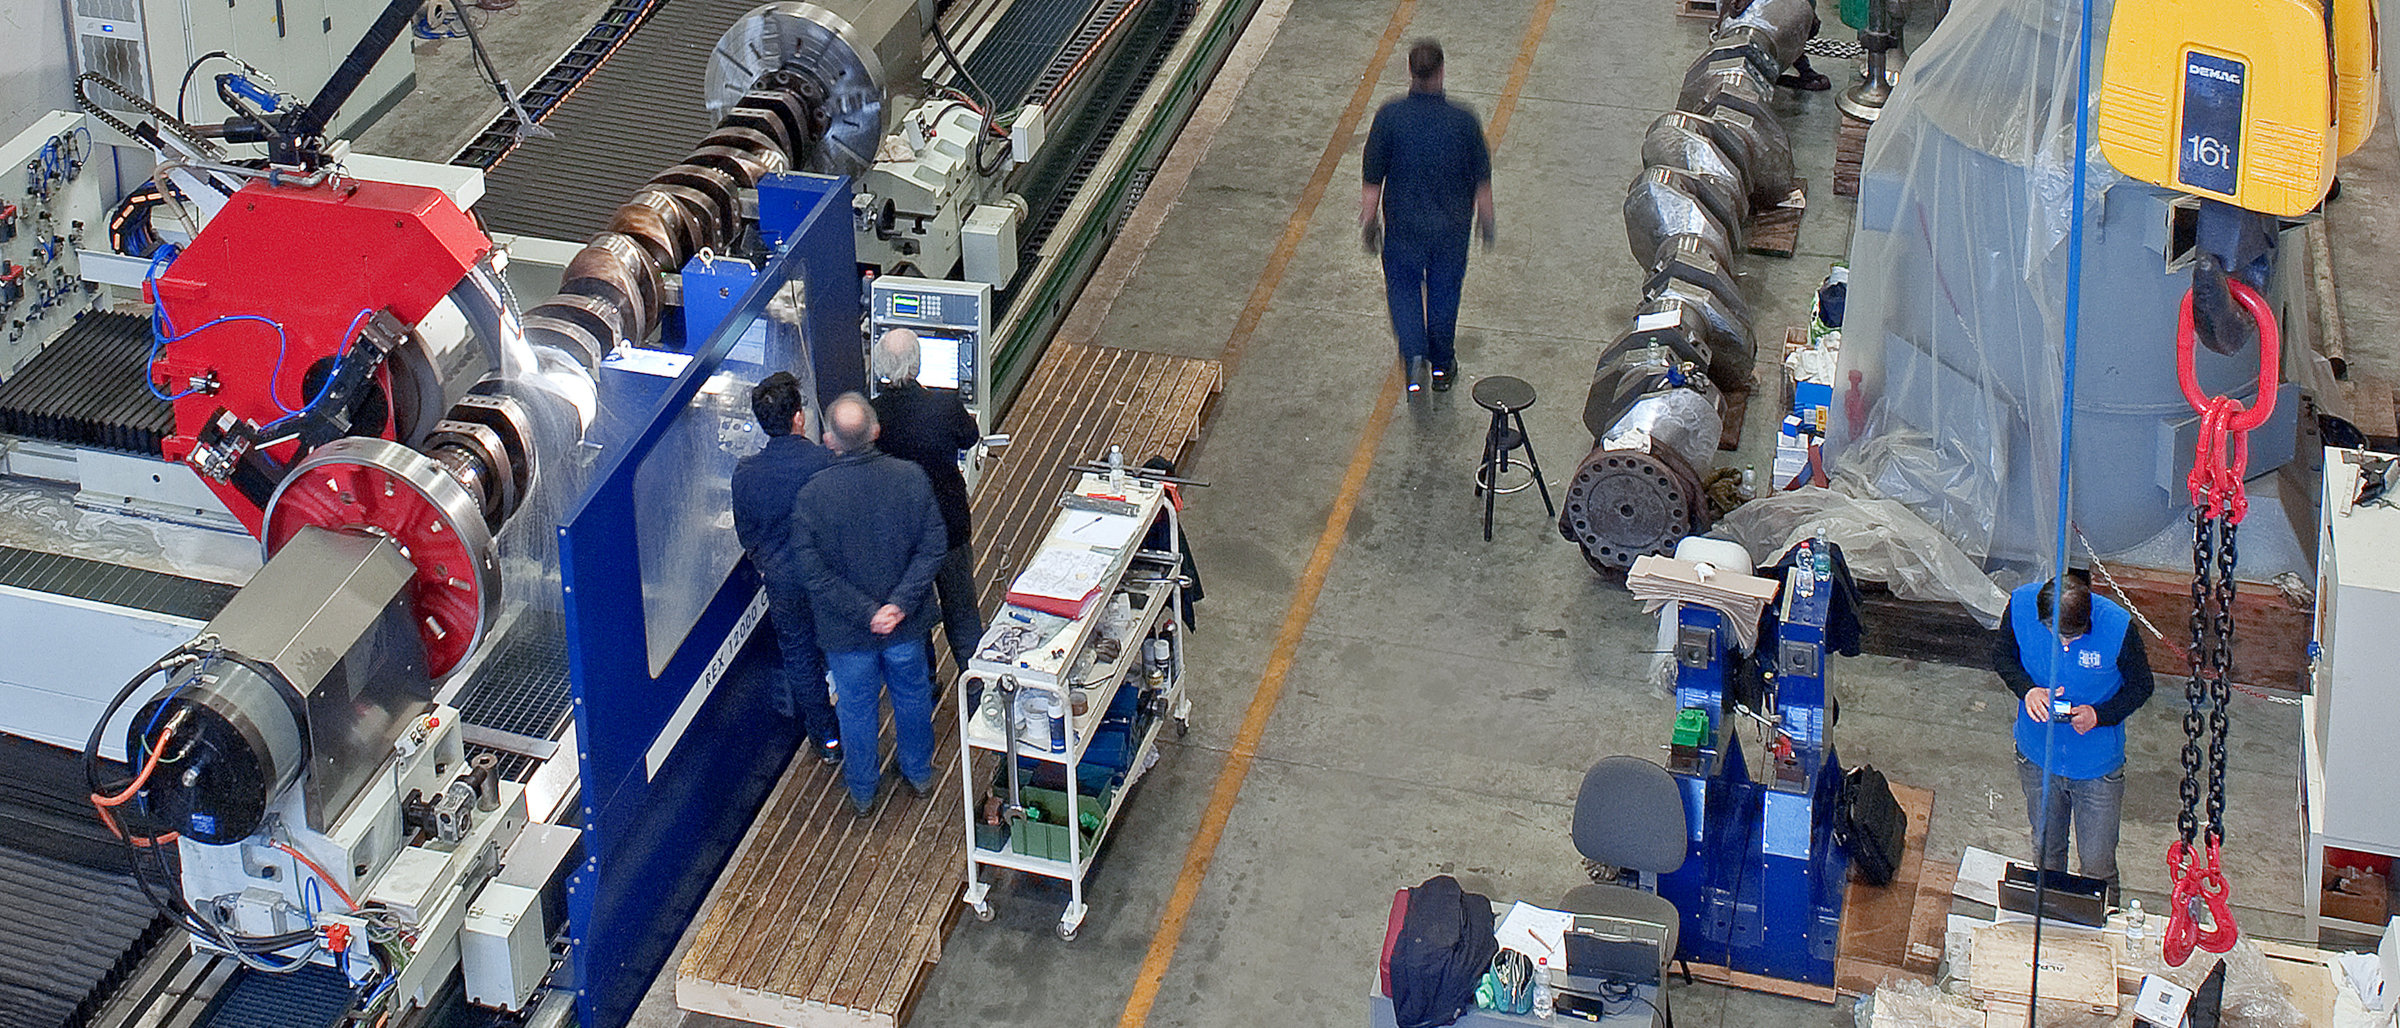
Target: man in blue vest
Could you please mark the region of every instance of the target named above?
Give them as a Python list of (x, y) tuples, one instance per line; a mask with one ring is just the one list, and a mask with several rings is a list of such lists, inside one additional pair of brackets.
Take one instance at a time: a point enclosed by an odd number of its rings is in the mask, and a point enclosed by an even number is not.
[(1472, 112), (1448, 100), (1443, 91), (1443, 51), (1431, 40), (1416, 43), (1409, 52), (1410, 92), (1381, 106), (1372, 122), (1363, 153), (1363, 184), (1359, 218), (1366, 249), (1381, 252), (1391, 318), (1412, 399), (1430, 383), (1434, 391), (1448, 390), (1456, 376), (1455, 327), (1468, 258), (1470, 227), (1478, 228), (1488, 250), (1496, 234), (1489, 156), (1480, 122)]
[(2106, 598), (2091, 596), (2088, 572), (2072, 570), (2055, 582), (2030, 583), (2013, 591), (1995, 643), (1994, 669), (2020, 699), (2014, 729), (2018, 769), (2041, 868), (2066, 871), (2071, 821), (2082, 875), (2107, 881), (2113, 898), (2119, 877), (2115, 857), (2124, 787), (2125, 735), (2122, 722), (2149, 699), (2154, 687), (2144, 647), (2126, 608)]

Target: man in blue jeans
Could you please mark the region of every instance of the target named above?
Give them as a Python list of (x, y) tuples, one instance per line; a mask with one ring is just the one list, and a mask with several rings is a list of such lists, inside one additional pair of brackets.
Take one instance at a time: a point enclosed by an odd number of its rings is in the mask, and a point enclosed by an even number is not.
[(738, 538), (762, 580), (782, 659), (780, 688), (774, 694), (774, 706), (782, 716), (799, 719), (801, 729), (827, 764), (839, 762), (839, 729), (826, 684), (826, 658), (818, 643), (814, 619), (803, 578), (790, 553), (794, 505), (801, 487), (832, 462), (832, 455), (808, 437), (804, 399), (798, 382), (789, 372), (778, 372), (761, 381), (752, 391), (752, 410), (769, 439), (762, 451), (740, 461), (731, 476), (732, 511)]
[(914, 793), (924, 797), (932, 786), (933, 697), (925, 647), (935, 618), (929, 610), (932, 584), (948, 551), (946, 526), (925, 473), (915, 465), (883, 453), (873, 445), (880, 431), (874, 408), (856, 392), (844, 394), (826, 407), (824, 443), (835, 454), (832, 464), (815, 475), (796, 497), (792, 553), (807, 585), (821, 643), (831, 671), (843, 746), (843, 774), (855, 812), (870, 814), (877, 795), (882, 755), (878, 721), (882, 694), (891, 694), (899, 769)]
[(2144, 647), (2125, 608), (2107, 598), (2091, 596), (2088, 573), (2072, 569), (2058, 581), (2030, 583), (2013, 591), (1995, 643), (1994, 669), (2020, 699), (2014, 725), (2017, 762), (2040, 868), (2066, 870), (2071, 822), (2082, 875), (2107, 881), (2113, 903), (2119, 876), (2115, 855), (2124, 788), (2125, 733), (2121, 723), (2151, 697), (2153, 682)]
[(1372, 122), (1363, 153), (1364, 180), (1359, 219), (1368, 252), (1381, 251), (1393, 328), (1411, 396), (1421, 393), (1429, 380), (1434, 391), (1446, 391), (1456, 377), (1455, 326), (1468, 256), (1470, 228), (1479, 228), (1488, 250), (1496, 233), (1488, 150), (1478, 118), (1464, 107), (1450, 102), (1443, 93), (1443, 52), (1431, 40), (1418, 42), (1409, 50), (1410, 92), (1381, 106)]

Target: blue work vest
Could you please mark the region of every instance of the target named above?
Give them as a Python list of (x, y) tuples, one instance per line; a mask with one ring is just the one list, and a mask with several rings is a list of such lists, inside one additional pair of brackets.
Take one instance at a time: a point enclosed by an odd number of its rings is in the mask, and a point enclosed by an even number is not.
[[(2051, 628), (2038, 617), (2037, 595), (2043, 583), (2034, 582), (2014, 590), (2010, 600), (2010, 620), (2019, 651), (2019, 661), (2036, 685), (2061, 690), (2070, 704), (2098, 706), (2113, 697), (2124, 682), (2116, 663), (2132, 621), (2122, 606), (2098, 595), (2091, 598), (2091, 629), (2068, 644), (2060, 659), (2051, 659), (2060, 647)], [(2019, 702), (2013, 734), (2019, 753), (2051, 773), (2074, 781), (2096, 779), (2117, 771), (2125, 761), (2125, 735), (2121, 725), (2098, 726), (2079, 735), (2067, 720), (2055, 717), (2056, 731), (2033, 719)]]

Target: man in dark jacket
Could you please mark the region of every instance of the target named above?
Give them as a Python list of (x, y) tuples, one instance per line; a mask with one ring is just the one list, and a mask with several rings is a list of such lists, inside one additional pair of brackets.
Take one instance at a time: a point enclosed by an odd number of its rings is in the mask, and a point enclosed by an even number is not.
[(787, 372), (778, 372), (757, 384), (751, 397), (753, 411), (769, 440), (761, 451), (739, 462), (731, 477), (732, 507), (738, 538), (761, 577), (783, 661), (780, 686), (773, 696), (776, 708), (785, 718), (798, 716), (803, 732), (818, 746), (820, 757), (828, 764), (839, 762), (839, 730), (827, 687), (825, 657), (818, 645), (812, 611), (801, 574), (790, 554), (794, 502), (803, 485), (832, 462), (832, 455), (808, 437), (804, 402), (798, 382)]
[(1468, 259), (1470, 226), (1478, 227), (1487, 249), (1496, 237), (1489, 154), (1477, 116), (1444, 96), (1443, 50), (1430, 40), (1416, 43), (1407, 55), (1411, 81), (1409, 94), (1385, 103), (1375, 115), (1364, 148), (1360, 222), (1367, 249), (1381, 251), (1390, 313), (1410, 395), (1421, 393), (1428, 376), (1435, 391), (1448, 390), (1456, 375), (1455, 326)]
[(2124, 787), (2125, 733), (2121, 723), (2150, 698), (2154, 685), (2144, 646), (2127, 609), (2104, 597), (2091, 597), (2088, 573), (2073, 569), (2056, 581), (2029, 583), (2013, 591), (1995, 642), (1994, 669), (2019, 699), (2013, 732), (2019, 772), (2040, 867), (2065, 871), (2071, 823), (2082, 875), (2108, 881), (2113, 896), (2119, 875), (2115, 857)]
[(892, 329), (881, 337), (872, 353), (874, 373), (884, 384), (872, 404), (882, 428), (879, 445), (885, 452), (917, 465), (926, 473), (946, 527), (948, 550), (933, 586), (941, 607), (944, 635), (959, 670), (964, 670), (982, 635), (971, 543), (971, 518), (966, 485), (958, 464), (958, 453), (979, 443), (981, 430), (955, 390), (927, 387), (918, 382), (922, 360), (920, 339), (909, 329)]
[(933, 697), (926, 657), (932, 583), (948, 548), (946, 528), (923, 470), (875, 449), (879, 427), (873, 407), (858, 393), (845, 393), (826, 408), (824, 442), (835, 453), (834, 462), (803, 487), (796, 498), (792, 553), (807, 585), (818, 633), (831, 670), (844, 746), (843, 774), (856, 813), (868, 815), (876, 798), (882, 753), (878, 729), (880, 701), (886, 687), (891, 692), (899, 770), (920, 797), (932, 787)]

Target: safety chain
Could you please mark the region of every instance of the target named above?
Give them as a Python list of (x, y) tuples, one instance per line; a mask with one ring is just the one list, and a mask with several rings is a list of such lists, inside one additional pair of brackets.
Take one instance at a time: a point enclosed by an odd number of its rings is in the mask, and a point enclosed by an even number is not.
[(2188, 674), (2185, 693), (2187, 708), (2183, 718), (2184, 744), (2181, 751), (2182, 779), (2180, 785), (2179, 833), (2182, 845), (2188, 850), (2197, 845), (2202, 798), (2200, 793), (2201, 753), (2200, 741), (2206, 727), (2202, 708), (2210, 696), (2205, 676), (2211, 663), (2207, 642), (2209, 624), (2205, 614), (2211, 594), (2208, 584), (2213, 563), (2216, 519), (2195, 517), (2191, 613), (2189, 617)]
[(2212, 844), (2221, 841), (2223, 834), (2227, 756), (2229, 685), (2234, 677), (2236, 579), (2238, 520), (2226, 519), (2220, 524), (2215, 587), (2215, 647), (2212, 651), (2210, 749), (2208, 757), (2207, 822)]

